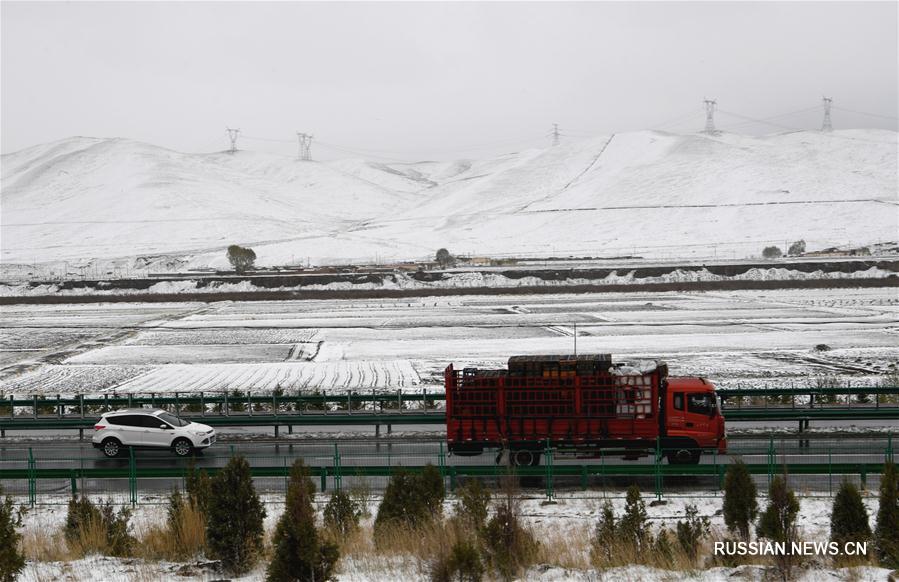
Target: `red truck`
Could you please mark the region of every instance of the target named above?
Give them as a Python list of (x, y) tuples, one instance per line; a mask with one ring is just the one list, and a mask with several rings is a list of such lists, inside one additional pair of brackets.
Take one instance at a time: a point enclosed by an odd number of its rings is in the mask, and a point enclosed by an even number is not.
[(635, 363), (613, 363), (610, 354), (512, 356), (506, 369), (454, 369), (451, 363), (445, 370), (447, 434), (449, 450), (458, 455), (479, 455), (487, 448), (507, 450), (512, 464), (523, 466), (539, 465), (540, 453), (548, 444), (562, 452), (589, 455), (620, 453), (630, 460), (655, 449), (657, 443), (672, 464), (697, 464), (703, 451), (726, 452), (725, 427), (714, 385), (703, 378), (669, 378), (666, 363), (654, 360)]

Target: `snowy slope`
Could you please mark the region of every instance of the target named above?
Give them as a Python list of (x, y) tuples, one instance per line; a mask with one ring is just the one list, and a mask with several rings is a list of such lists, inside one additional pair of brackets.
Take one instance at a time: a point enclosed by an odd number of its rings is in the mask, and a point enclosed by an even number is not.
[(75, 138), (2, 156), (2, 259), (4, 263), (175, 253), (187, 257), (191, 266), (224, 264), (223, 248), (233, 242), (253, 245), (261, 264), (282, 264), (304, 256), (319, 262), (430, 257), (439, 246), (464, 254), (641, 254), (654, 257), (718, 255), (722, 257), (757, 255), (763, 246), (805, 238), (810, 249), (838, 245), (858, 245), (897, 239), (897, 133), (883, 130), (847, 130), (830, 133), (800, 132), (754, 137), (724, 133), (679, 135), (648, 131), (603, 136), (547, 148), (505, 154), (492, 159), (410, 163), (378, 163), (355, 159), (318, 163), (253, 152), (190, 155), (125, 140)]

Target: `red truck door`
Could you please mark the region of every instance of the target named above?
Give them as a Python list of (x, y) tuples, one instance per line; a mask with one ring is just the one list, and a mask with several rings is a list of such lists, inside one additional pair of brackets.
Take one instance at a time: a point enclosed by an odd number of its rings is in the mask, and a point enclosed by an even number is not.
[(673, 430), (676, 434), (685, 429), (685, 393), (681, 391), (673, 391), (669, 389), (668, 396), (669, 403), (667, 407), (669, 435)]
[(687, 430), (699, 433), (716, 433), (716, 428), (711, 425), (712, 419), (710, 415), (714, 410), (714, 398), (713, 394), (706, 392), (698, 393), (686, 393), (686, 404), (685, 427)]

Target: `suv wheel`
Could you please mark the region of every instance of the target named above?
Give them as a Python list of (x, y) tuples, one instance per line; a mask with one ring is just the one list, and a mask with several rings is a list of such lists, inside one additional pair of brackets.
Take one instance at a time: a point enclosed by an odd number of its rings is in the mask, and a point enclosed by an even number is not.
[(114, 438), (106, 438), (102, 443), (102, 449), (105, 456), (111, 458), (117, 457), (120, 453), (122, 449), (120, 441)]
[(193, 447), (189, 440), (182, 438), (180, 438), (173, 443), (173, 449), (176, 455), (180, 457), (185, 457), (191, 454), (193, 450)]

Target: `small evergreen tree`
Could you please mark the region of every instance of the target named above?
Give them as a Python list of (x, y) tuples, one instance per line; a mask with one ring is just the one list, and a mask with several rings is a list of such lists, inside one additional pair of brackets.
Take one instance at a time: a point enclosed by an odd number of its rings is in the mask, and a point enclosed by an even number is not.
[[(13, 582), (25, 565), (25, 557), (18, 547), (22, 536), (15, 530), (22, 525), (21, 510), (14, 509), (14, 503), (11, 497), (7, 496), (0, 501), (0, 582)], [(3, 489), (0, 485), (0, 497), (3, 497)]]
[(263, 520), (266, 513), (254, 487), (249, 463), (243, 456), (236, 456), (231, 458), (225, 467), (211, 480), (211, 484), (207, 520), (207, 543), (210, 556), (221, 561), (225, 570), (237, 574), (245, 573), (254, 565), (262, 548), (263, 530)]
[(768, 246), (763, 249), (762, 254), (764, 258), (769, 259), (779, 258), (783, 256), (783, 253), (779, 247), (775, 246)]
[(635, 484), (629, 487), (627, 491), (624, 514), (618, 524), (617, 531), (620, 537), (632, 544), (639, 550), (644, 549), (649, 540), (650, 542), (645, 504), (642, 499), (639, 487)]
[(201, 470), (197, 468), (193, 459), (191, 459), (185, 479), (185, 488), (190, 505), (195, 509), (206, 515), (209, 507), (209, 499), (211, 495), (211, 481), (209, 476), (205, 470)]
[(878, 557), (882, 564), (891, 567), (899, 567), (899, 479), (895, 463), (888, 461), (885, 465), (881, 480), (879, 492), (879, 503), (875, 531), (875, 545)]
[(325, 507), (323, 514), (325, 526), (340, 534), (341, 536), (345, 536), (358, 528), (360, 518), (362, 513), (357, 504), (348, 494), (341, 490), (332, 493), (328, 503)]
[(698, 550), (701, 543), (710, 534), (710, 518), (703, 516), (699, 516), (697, 507), (691, 504), (686, 506), (685, 510), (686, 516), (686, 521), (678, 521), (676, 525), (676, 534), (678, 542), (683, 552), (692, 560), (696, 559)]
[[(768, 505), (761, 517), (757, 529), (757, 534), (774, 542), (784, 542), (788, 550), (792, 547), (792, 543), (798, 540), (798, 534), (796, 526), (796, 519), (799, 509), (799, 504), (783, 476), (774, 476), (769, 488), (769, 498)], [(789, 551), (784, 555), (776, 554), (774, 561), (782, 575), (787, 580), (790, 576), (795, 557)]]
[(478, 479), (469, 479), (457, 492), (458, 500), (455, 512), (466, 526), (479, 533), (483, 533), (486, 525), (491, 497), (490, 491), (485, 488)]
[(309, 476), (309, 471), (301, 459), (297, 459), (291, 468), (285, 511), (278, 522), (273, 539), (274, 556), (267, 570), (267, 581), (272, 582), (316, 582), (330, 579), (339, 556), (339, 549), (335, 544), (322, 541), (315, 525), (315, 512), (313, 505), (315, 486)]
[[(83, 496), (79, 498), (74, 497), (69, 501), (64, 532), (65, 538), (71, 547), (81, 547), (85, 550), (121, 557), (130, 555), (135, 543), (134, 539), (128, 532), (128, 525), (131, 513), (129, 509), (123, 508), (116, 514), (110, 501), (99, 507)], [(99, 531), (99, 539), (90, 534)]]
[(242, 273), (253, 268), (256, 258), (256, 254), (252, 249), (242, 247), (238, 245), (230, 245), (227, 250), (227, 258), (231, 264), (238, 273)]
[(610, 501), (606, 500), (603, 505), (599, 519), (596, 524), (591, 542), (591, 557), (593, 562), (600, 565), (611, 560), (612, 556), (612, 549), (615, 542), (618, 529), (613, 507)]
[(486, 525), (484, 537), (486, 548), (492, 564), (502, 580), (511, 580), (523, 569), (529, 566), (533, 561), (539, 546), (532, 533), (522, 525), (519, 515), (519, 501), (513, 486), (513, 478), (508, 476), (503, 497), (495, 509), (495, 514)]
[(430, 521), (433, 517), (441, 514), (444, 495), (443, 480), (435, 466), (429, 464), (421, 474), (411, 474), (401, 469), (392, 475), (379, 506), (374, 526), (376, 531), (385, 527), (401, 525), (413, 527), (417, 527)]
[(438, 516), (442, 515), (445, 492), (444, 480), (440, 473), (439, 469), (429, 462), (418, 477), (423, 504), (431, 515)]
[(868, 520), (868, 516), (858, 489), (850, 481), (843, 481), (833, 503), (831, 522), (831, 541), (838, 543), (841, 549), (849, 542), (865, 542), (869, 540), (872, 534)]
[(749, 539), (751, 523), (755, 520), (758, 513), (757, 488), (746, 466), (740, 459), (728, 466), (725, 476), (723, 507), (724, 522), (729, 531), (738, 535), (745, 540)]

